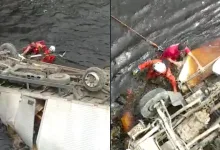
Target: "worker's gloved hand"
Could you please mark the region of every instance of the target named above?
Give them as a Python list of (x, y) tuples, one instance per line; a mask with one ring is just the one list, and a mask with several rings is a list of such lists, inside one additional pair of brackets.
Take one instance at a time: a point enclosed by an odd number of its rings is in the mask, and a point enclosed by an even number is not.
[(160, 46), (158, 46), (158, 51), (162, 51), (162, 53), (164, 49)]
[(26, 59), (23, 55), (19, 54), (18, 55), (21, 60), (22, 61)]
[(182, 65), (183, 67), (183, 62), (181, 61), (176, 63), (178, 69), (181, 69)]
[(137, 68), (133, 70), (132, 73), (134, 76), (141, 71), (139, 70), (141, 69)]
[(205, 70), (204, 67), (200, 66), (199, 65), (198, 72), (199, 70), (202, 74)]

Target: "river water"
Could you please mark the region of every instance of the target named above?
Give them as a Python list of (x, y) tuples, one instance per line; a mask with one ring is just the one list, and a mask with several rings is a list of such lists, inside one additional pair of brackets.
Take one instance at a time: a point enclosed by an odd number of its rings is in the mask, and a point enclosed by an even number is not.
[[(40, 40), (45, 40), (47, 45), (55, 45), (57, 53), (62, 53), (66, 50), (66, 55), (62, 58), (57, 57), (56, 63), (63, 65), (75, 67), (82, 69), (93, 66), (104, 67), (109, 66), (110, 60), (110, 27), (110, 0), (32, 0), (0, 0), (0, 44), (7, 42), (13, 43), (19, 51), (20, 50), (27, 45), (29, 40), (33, 41)], [(1, 141), (0, 142), (0, 150), (6, 150), (11, 145), (6, 143), (8, 143), (7, 136), (2, 133), (0, 136)]]
[[(120, 0), (122, 1), (112, 0), (111, 5), (111, 14), (118, 18), (133, 28), (147, 38), (153, 41), (164, 48), (172, 44), (180, 42), (186, 42), (191, 49), (195, 48), (204, 42), (220, 36), (220, 0), (153, 0), (149, 1), (143, 0)], [(111, 62), (112, 66), (111, 70), (112, 84), (112, 101), (114, 101), (119, 95), (122, 92), (127, 88), (132, 85), (131, 81), (130, 72), (139, 63), (145, 60), (155, 53), (155, 49), (147, 43), (131, 32), (127, 32), (128, 30), (112, 19), (111, 36)]]
[(40, 40), (45, 40), (47, 45), (55, 45), (57, 51), (61, 53), (66, 51), (65, 59), (57, 58), (56, 62), (60, 64), (81, 68), (85, 68), (93, 66), (104, 67), (109, 66), (110, 48), (109, 42), (110, 40), (110, 28), (109, 30), (110, 22), (109, 18), (110, 12), (110, 4), (109, 0), (53, 0), (5, 0), (0, 2), (0, 43), (10, 42), (14, 44), (19, 50), (28, 44), (27, 40), (29, 39), (33, 41)]

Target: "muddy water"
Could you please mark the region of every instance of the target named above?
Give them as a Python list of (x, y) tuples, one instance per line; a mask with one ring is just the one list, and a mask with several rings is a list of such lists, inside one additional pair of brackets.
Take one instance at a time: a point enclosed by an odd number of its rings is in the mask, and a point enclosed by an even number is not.
[(91, 1), (83, 0), (30, 0), (5, 0), (0, 2), (0, 43), (11, 42), (19, 49), (23, 47), (28, 43), (26, 39), (37, 40), (45, 40), (48, 45), (55, 45), (58, 52), (63, 53), (61, 52), (67, 51), (66, 55), (64, 59), (57, 59), (57, 63), (80, 68), (95, 66), (101, 67), (109, 65), (110, 49), (109, 40), (110, 42), (110, 31), (109, 27), (110, 23), (109, 17), (110, 11), (110, 4), (109, 0), (89, 0)]
[[(155, 0), (149, 1), (139, 0), (135, 1), (129, 0), (121, 0), (123, 1), (112, 0), (112, 14), (120, 19), (132, 27), (147, 38), (155, 42), (159, 45), (165, 48), (171, 44), (179, 42), (187, 42), (190, 48), (194, 48), (206, 41), (219, 37), (220, 33), (220, 26), (219, 28), (220, 20), (220, 2), (217, 0), (164, 0)], [(111, 29), (112, 31), (111, 44), (112, 70), (111, 74), (113, 79), (112, 84), (112, 98), (113, 100), (125, 89), (132, 84), (131, 81), (130, 71), (139, 63), (145, 60), (155, 53), (155, 49), (147, 43), (131, 32), (127, 32), (127, 29), (123, 28), (116, 22), (112, 18), (112, 25)]]

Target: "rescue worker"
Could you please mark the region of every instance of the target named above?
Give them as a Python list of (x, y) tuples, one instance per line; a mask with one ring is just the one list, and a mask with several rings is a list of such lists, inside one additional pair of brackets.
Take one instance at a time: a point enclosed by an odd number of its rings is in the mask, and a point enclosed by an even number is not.
[(199, 62), (192, 53), (190, 49), (185, 45), (181, 43), (177, 44), (175, 44), (170, 46), (164, 50), (160, 58), (160, 59), (164, 60), (162, 59), (166, 59), (172, 64), (173, 64), (179, 68), (183, 65), (182, 61), (177, 61), (180, 60), (180, 57), (183, 57), (187, 55), (191, 56), (194, 61), (195, 61), (198, 66), (198, 68), (200, 71), (204, 71), (204, 69)]
[(50, 46), (50, 48), (44, 51), (44, 56), (41, 60), (41, 61), (49, 63), (53, 63), (56, 57), (54, 56), (56, 55), (50, 55), (55, 52), (55, 46)]
[(33, 55), (41, 54), (38, 56), (44, 57), (41, 60), (41, 61), (49, 63), (51, 63), (55, 60), (55, 56), (50, 54), (55, 52), (55, 46), (50, 46), (50, 48), (48, 49), (44, 41), (38, 41), (36, 42), (31, 42), (27, 47), (23, 48), (23, 53), (18, 56), (20, 56), (22, 60), (26, 58), (24, 56), (28, 55), (29, 54), (35, 54)]
[(138, 66), (138, 68), (133, 71), (133, 75), (135, 75), (139, 72), (145, 69), (146, 68), (148, 68), (148, 71), (146, 79), (148, 80), (149, 79), (155, 78), (159, 76), (162, 76), (168, 79), (172, 86), (174, 92), (177, 92), (177, 85), (176, 80), (172, 73), (171, 72), (170, 68), (166, 66), (166, 65), (162, 60), (158, 59), (153, 59), (155, 60), (150, 60), (143, 63)]

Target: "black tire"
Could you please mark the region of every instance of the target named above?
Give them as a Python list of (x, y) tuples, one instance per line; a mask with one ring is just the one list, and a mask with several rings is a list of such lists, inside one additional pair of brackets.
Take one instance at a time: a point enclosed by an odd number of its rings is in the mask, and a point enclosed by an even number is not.
[[(92, 68), (88, 68), (83, 76), (82, 80), (84, 85), (87, 90), (92, 91), (100, 91), (104, 86), (106, 81), (106, 77), (104, 71), (101, 69), (97, 67), (90, 67)], [(91, 86), (88, 85), (89, 81), (92, 84), (89, 80), (88, 82), (88, 76), (91, 75), (93, 75), (91, 74), (97, 75), (99, 79), (100, 80), (96, 81), (95, 85)]]
[(165, 89), (161, 88), (157, 88), (155, 89), (150, 91), (141, 98), (139, 102), (138, 107), (139, 111), (142, 107), (144, 107), (145, 104), (159, 93), (166, 91)]
[(69, 84), (70, 82), (70, 76), (68, 74), (60, 73), (57, 73), (53, 74), (48, 75), (48, 77), (47, 78), (51, 81), (62, 84)]
[(17, 50), (13, 44), (9, 43), (5, 43), (0, 46), (0, 51), (2, 51), (6, 50), (10, 51), (10, 55), (15, 58), (19, 58)]
[(167, 96), (167, 98), (163, 99), (166, 105), (169, 101), (168, 102), (168, 94), (164, 93), (166, 92), (166, 90), (161, 88), (156, 88), (158, 89), (155, 89), (149, 92), (145, 95), (143, 97), (139, 102), (139, 104), (138, 108), (141, 115), (145, 118), (149, 118), (154, 116), (156, 112), (156, 111), (152, 106), (159, 102), (163, 97), (160, 96), (164, 95)]

